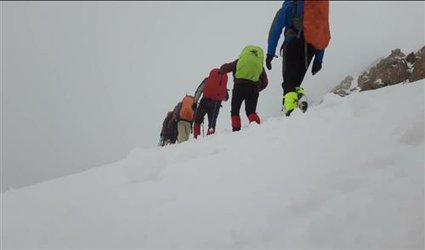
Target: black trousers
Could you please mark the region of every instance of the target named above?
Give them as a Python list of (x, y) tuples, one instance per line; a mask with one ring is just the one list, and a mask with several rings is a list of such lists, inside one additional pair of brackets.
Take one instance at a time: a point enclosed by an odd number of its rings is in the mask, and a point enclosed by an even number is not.
[(243, 101), (245, 101), (245, 107), (246, 115), (248, 116), (251, 114), (256, 113), (256, 110), (259, 94), (258, 86), (251, 82), (245, 82), (235, 82), (234, 87), (232, 91), (231, 110), (231, 116), (239, 116), (241, 106)]
[(198, 107), (195, 114), (195, 123), (201, 124), (203, 121), (205, 115), (207, 114), (208, 116), (208, 128), (214, 128), (214, 130), (216, 126), (216, 122), (219, 112), (219, 110), (221, 106), (221, 101), (218, 101), (203, 97), (201, 99)]
[(282, 87), (285, 94), (292, 91), (295, 91), (296, 87), (299, 87), (303, 81), (305, 75), (313, 57), (317, 50), (309, 44), (306, 44), (301, 35), (300, 39), (296, 38), (292, 39), (288, 43), (284, 45), (283, 58), (282, 72), (283, 76), (283, 80)]

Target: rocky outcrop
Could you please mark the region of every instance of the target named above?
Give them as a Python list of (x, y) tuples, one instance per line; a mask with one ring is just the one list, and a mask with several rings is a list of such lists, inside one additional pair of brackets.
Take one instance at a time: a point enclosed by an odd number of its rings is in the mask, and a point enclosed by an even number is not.
[(425, 46), (415, 53), (413, 52), (407, 55), (407, 56), (399, 49), (392, 50), (390, 55), (380, 60), (367, 71), (363, 73), (358, 77), (356, 86), (353, 86), (353, 77), (348, 76), (336, 87), (330, 92), (342, 96), (348, 95), (354, 91), (363, 91), (375, 89), (396, 84), (413, 82), (418, 80), (425, 79)]
[(409, 81), (412, 82), (425, 78), (425, 46), (415, 54), (412, 64), (412, 68), (410, 78), (409, 76)]
[(415, 53), (411, 52), (406, 58), (406, 61), (411, 64), (414, 64), (416, 61), (417, 57)]
[(405, 54), (399, 49), (391, 51), (391, 55), (383, 59), (370, 69), (368, 72), (364, 72), (358, 79), (358, 86), (362, 91), (380, 88), (385, 86), (397, 84), (408, 80), (410, 76), (409, 67)]
[(339, 95), (343, 97), (344, 96), (349, 95), (352, 91), (356, 89), (355, 86), (353, 89), (352, 86), (354, 78), (353, 77), (349, 75), (337, 86), (332, 90), (333, 93)]

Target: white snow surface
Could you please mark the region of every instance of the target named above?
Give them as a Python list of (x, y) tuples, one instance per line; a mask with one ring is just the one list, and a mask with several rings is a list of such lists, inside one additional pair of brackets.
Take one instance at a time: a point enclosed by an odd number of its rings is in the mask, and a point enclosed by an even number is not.
[(332, 94), (327, 94), (321, 104), (311, 107), (306, 114), (296, 111), (289, 117), (276, 117), (263, 121), (261, 125), (246, 123), (240, 132), (234, 133), (227, 128), (221, 130), (215, 135), (162, 148), (135, 149), (121, 161), (78, 174), (7, 192), (2, 194), (2, 249), (24, 248), (31, 249), (129, 249), (242, 249), (424, 249), (424, 93), (425, 79), (414, 83), (402, 84), (371, 91), (357, 93), (343, 98)]

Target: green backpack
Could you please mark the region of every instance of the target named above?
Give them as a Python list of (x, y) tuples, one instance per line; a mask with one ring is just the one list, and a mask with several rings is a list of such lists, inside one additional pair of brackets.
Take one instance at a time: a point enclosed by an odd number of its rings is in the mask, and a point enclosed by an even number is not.
[(247, 45), (242, 51), (239, 57), (236, 67), (236, 72), (235, 77), (238, 79), (242, 79), (249, 80), (254, 82), (258, 82), (261, 74), (263, 70), (264, 54), (263, 50), (261, 47), (253, 45)]

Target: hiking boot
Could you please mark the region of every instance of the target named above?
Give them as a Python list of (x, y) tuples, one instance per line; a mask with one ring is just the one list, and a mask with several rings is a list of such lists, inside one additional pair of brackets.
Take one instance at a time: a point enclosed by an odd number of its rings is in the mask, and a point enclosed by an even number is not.
[(305, 92), (303, 88), (301, 87), (296, 87), (295, 91), (299, 97), (300, 96), (301, 96), (305, 94)]
[(194, 126), (193, 132), (195, 140), (196, 138), (197, 140), (197, 138), (200, 134), (200, 125), (199, 123), (195, 123)]
[(304, 89), (300, 87), (297, 87), (296, 90), (298, 101), (298, 108), (304, 113), (306, 112), (308, 108), (308, 104), (307, 99), (305, 95)]
[(232, 131), (234, 132), (236, 131), (240, 131), (241, 127), (241, 121), (240, 116), (236, 115), (238, 116), (231, 116)]
[(215, 129), (213, 128), (209, 128), (207, 132), (207, 136), (210, 135), (214, 134), (215, 133)]
[(248, 116), (249, 123), (256, 122), (258, 124), (260, 124), (260, 119), (257, 113), (253, 113)]
[(296, 92), (292, 91), (287, 93), (286, 93), (284, 97), (284, 105), (286, 116), (289, 116), (292, 111), (298, 106), (298, 96)]

